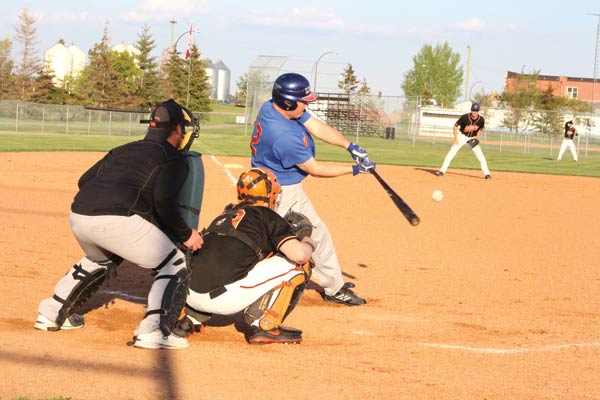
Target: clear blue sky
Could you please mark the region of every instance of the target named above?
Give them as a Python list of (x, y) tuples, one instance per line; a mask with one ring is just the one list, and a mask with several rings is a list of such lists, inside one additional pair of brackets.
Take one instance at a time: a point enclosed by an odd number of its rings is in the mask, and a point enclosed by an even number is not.
[[(175, 37), (188, 30), (191, 23), (197, 31), (193, 36), (203, 55), (214, 61), (221, 58), (231, 71), (233, 93), (236, 80), (245, 73), (258, 55), (275, 55), (315, 61), (323, 52), (333, 52), (322, 59), (322, 63), (338, 64), (340, 69), (350, 62), (360, 80), (365, 77), (374, 94), (381, 90), (384, 95), (400, 95), (403, 76), (413, 65), (412, 59), (424, 44), (448, 43), (460, 56), (466, 72), (467, 46), (471, 46), (470, 86), (476, 84), (475, 91), (503, 90), (505, 72), (538, 69), (544, 74), (593, 78), (598, 17), (587, 14), (600, 13), (600, 0), (560, 1), (556, 0), (426, 1), (407, 2), (388, 0), (374, 0), (359, 2), (344, 0), (271, 1), (209, 0), (131, 0), (109, 1), (24, 0), (4, 2), (0, 19), (0, 37), (14, 36), (18, 12), (25, 7), (36, 17), (39, 54), (63, 38), (67, 44), (74, 44), (86, 52), (101, 39), (105, 20), (110, 22), (109, 32), (112, 44), (135, 42), (142, 26), (147, 23), (157, 44), (157, 52), (169, 46), (171, 38), (171, 20), (176, 20)], [(186, 42), (183, 38), (177, 48), (183, 52)], [(12, 53), (19, 53), (16, 45)]]

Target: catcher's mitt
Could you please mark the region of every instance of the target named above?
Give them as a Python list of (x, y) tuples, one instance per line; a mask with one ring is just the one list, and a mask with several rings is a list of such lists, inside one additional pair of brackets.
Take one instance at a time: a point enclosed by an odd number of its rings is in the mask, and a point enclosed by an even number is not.
[(305, 215), (298, 212), (292, 211), (291, 209), (284, 215), (284, 219), (292, 226), (292, 231), (298, 238), (300, 240), (305, 237), (310, 237), (312, 233), (314, 227), (309, 219)]
[(479, 144), (479, 140), (476, 138), (472, 138), (467, 141), (468, 145), (472, 148), (474, 148)]

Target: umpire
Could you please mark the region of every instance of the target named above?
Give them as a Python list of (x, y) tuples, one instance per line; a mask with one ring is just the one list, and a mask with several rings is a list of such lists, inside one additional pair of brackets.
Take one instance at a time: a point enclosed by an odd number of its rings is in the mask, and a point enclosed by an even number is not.
[(175, 298), (186, 290), (180, 287), (188, 280), (184, 254), (174, 242), (181, 243), (190, 250), (198, 250), (204, 242), (196, 229), (190, 228), (180, 216), (177, 203), (179, 192), (188, 174), (188, 166), (180, 150), (184, 144), (188, 148), (197, 133), (196, 129), (186, 132), (186, 127), (193, 124), (193, 115), (174, 101), (170, 100), (162, 103), (151, 112), (148, 131), (145, 138), (113, 149), (82, 175), (78, 183), (79, 188), (71, 207), (70, 221), (72, 232), (85, 254), (56, 285), (53, 297), (47, 298), (40, 303), (35, 328), (47, 331), (65, 330), (83, 328), (83, 316), (72, 312), (95, 292), (113, 269), (124, 259), (155, 272), (156, 278), (148, 295), (148, 311), (135, 332), (134, 345), (138, 347), (175, 349), (188, 347), (187, 340), (171, 333), (165, 319), (175, 304), (181, 303), (177, 315), (183, 303)]

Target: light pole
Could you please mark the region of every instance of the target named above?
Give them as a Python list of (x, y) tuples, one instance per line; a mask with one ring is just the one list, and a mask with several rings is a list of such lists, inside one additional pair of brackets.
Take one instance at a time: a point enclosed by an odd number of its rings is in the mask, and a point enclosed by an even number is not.
[(596, 81), (598, 61), (599, 37), (600, 39), (600, 14), (590, 14), (598, 17), (597, 31), (596, 38), (596, 42), (594, 62), (593, 81), (592, 91), (591, 98), (591, 102), (592, 110), (594, 110), (594, 100)]
[(314, 79), (313, 90), (316, 94), (317, 90), (317, 83), (318, 71), (318, 67), (319, 63), (323, 57), (329, 54), (337, 54), (337, 53), (332, 51), (328, 51), (320, 55), (317, 60), (314, 67), (315, 73)]
[(472, 94), (473, 90), (476, 85), (482, 83), (486, 83), (483, 81), (478, 81), (474, 83), (471, 87), (469, 93), (469, 99), (472, 99)]

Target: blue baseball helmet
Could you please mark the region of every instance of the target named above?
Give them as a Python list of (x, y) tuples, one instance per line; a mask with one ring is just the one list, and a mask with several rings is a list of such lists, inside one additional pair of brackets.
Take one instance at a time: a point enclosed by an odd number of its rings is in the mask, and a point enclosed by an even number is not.
[(311, 91), (309, 81), (302, 75), (295, 73), (286, 73), (279, 76), (274, 83), (272, 93), (272, 99), (278, 106), (287, 111), (291, 111), (297, 109), (297, 102), (309, 103), (317, 99), (317, 95)]
[(471, 107), (471, 111), (475, 111), (479, 112), (480, 110), (480, 104), (478, 103), (473, 103)]

